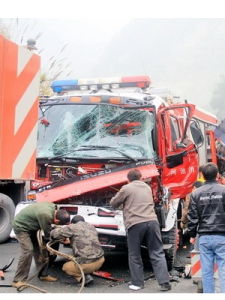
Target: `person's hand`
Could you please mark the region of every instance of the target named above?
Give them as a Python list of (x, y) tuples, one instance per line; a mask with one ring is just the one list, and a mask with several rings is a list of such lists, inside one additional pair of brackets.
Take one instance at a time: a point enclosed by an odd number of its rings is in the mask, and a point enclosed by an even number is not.
[(190, 238), (190, 242), (191, 244), (195, 244), (195, 238)]
[(66, 244), (70, 244), (70, 240), (71, 239), (67, 238), (63, 240), (63, 244), (68, 245)]

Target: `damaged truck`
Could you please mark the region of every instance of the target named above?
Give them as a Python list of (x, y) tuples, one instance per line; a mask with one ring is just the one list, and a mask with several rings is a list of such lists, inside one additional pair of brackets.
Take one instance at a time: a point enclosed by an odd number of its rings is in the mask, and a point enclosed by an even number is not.
[(199, 165), (209, 161), (216, 162), (214, 129), (218, 122), (215, 116), (198, 109), (194, 105), (186, 103), (172, 103), (165, 97), (156, 93), (151, 87), (150, 77), (146, 76), (55, 81), (51, 84), (55, 96), (38, 99), (40, 66), (40, 57), (30, 51), (26, 47), (20, 46), (0, 36), (0, 125), (0, 242), (4, 242), (9, 236), (16, 205), (16, 213), (26, 205), (35, 201), (50, 201), (61, 207), (66, 208), (71, 215), (80, 214), (98, 230), (100, 240), (105, 249), (126, 249), (126, 234), (123, 222), (122, 210), (113, 210), (109, 204), (110, 200), (126, 181), (129, 169), (136, 168), (142, 172), (144, 181), (152, 187), (156, 212), (160, 223), (165, 251), (169, 268), (172, 268), (176, 252), (182, 233), (180, 222), (183, 204), (187, 195), (191, 192), (193, 184), (197, 177)]
[[(109, 204), (110, 200), (115, 194), (127, 181), (127, 174), (130, 169), (136, 168), (141, 171), (144, 181), (152, 187), (156, 213), (160, 223), (163, 241), (169, 269), (172, 268), (181, 233), (179, 222), (181, 217), (182, 205), (185, 198), (191, 191), (198, 174), (199, 163), (215, 160), (210, 147), (210, 140), (214, 140), (213, 129), (217, 123), (217, 119), (212, 115), (196, 109), (195, 105), (186, 103), (179, 103), (171, 104), (158, 95), (151, 93), (149, 76), (137, 76), (136, 77), (106, 78), (91, 80), (64, 80), (52, 82), (52, 88), (55, 93), (53, 97), (40, 99), (39, 109), (36, 180), (31, 181), (31, 189), (28, 194), (29, 198), (38, 201), (50, 201), (67, 210), (71, 215), (80, 214), (98, 230), (100, 240), (105, 249), (126, 249), (126, 234), (123, 222), (122, 210), (113, 210)], [(17, 209), (21, 209), (25, 204), (21, 203)]]

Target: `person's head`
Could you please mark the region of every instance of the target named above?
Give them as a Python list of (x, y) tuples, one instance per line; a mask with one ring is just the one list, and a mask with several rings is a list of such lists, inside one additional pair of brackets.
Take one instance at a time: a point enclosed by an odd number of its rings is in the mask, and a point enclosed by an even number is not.
[(218, 175), (218, 168), (216, 164), (212, 163), (207, 163), (207, 164), (203, 166), (202, 172), (203, 176), (207, 181), (216, 180), (216, 179)]
[(203, 178), (203, 174), (202, 171), (204, 167), (204, 165), (200, 165), (202, 166), (199, 166), (198, 173), (198, 178)]
[(65, 225), (70, 223), (70, 216), (68, 212), (64, 209), (58, 209), (60, 210), (56, 210), (55, 213), (53, 223), (59, 225)]
[(128, 182), (131, 182), (135, 180), (140, 180), (142, 176), (141, 172), (137, 169), (132, 169), (134, 170), (130, 170), (127, 175), (128, 180), (130, 181)]
[(199, 167), (199, 171), (198, 169), (200, 175), (201, 173), (202, 175), (202, 171), (204, 166), (202, 165), (200, 166)]
[(81, 222), (85, 222), (85, 220), (81, 215), (77, 215), (73, 217), (71, 221), (71, 223), (75, 224), (81, 221)]

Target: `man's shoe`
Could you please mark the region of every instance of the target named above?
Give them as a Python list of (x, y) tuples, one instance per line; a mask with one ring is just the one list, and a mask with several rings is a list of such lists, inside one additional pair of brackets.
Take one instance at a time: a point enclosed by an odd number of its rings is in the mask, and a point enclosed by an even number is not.
[(26, 282), (19, 281), (17, 282), (12, 282), (11, 286), (12, 284), (12, 287), (18, 288), (24, 285), (26, 285)]
[(130, 289), (134, 291), (137, 291), (144, 288), (142, 287), (144, 286), (135, 286), (137, 285), (130, 284), (129, 286), (129, 290)]
[(165, 284), (161, 284), (160, 287), (160, 291), (166, 291), (171, 290), (171, 284), (169, 283), (163, 283)]
[(84, 286), (86, 286), (92, 283), (93, 283), (94, 279), (93, 278), (90, 274), (86, 274), (88, 275), (85, 275), (85, 282)]
[(42, 281), (53, 282), (57, 281), (57, 278), (49, 275), (47, 276), (41, 276), (38, 278)]
[(80, 284), (80, 281), (78, 281), (73, 277), (75, 276), (70, 275), (66, 275), (65, 278), (66, 279), (62, 281), (61, 279), (60, 281), (61, 283), (73, 285), (74, 284)]

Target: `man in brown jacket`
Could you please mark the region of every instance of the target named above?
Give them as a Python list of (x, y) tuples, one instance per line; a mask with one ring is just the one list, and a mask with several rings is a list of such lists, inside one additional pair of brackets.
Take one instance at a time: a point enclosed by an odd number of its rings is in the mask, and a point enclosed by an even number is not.
[(123, 210), (124, 222), (127, 233), (129, 267), (131, 275), (131, 283), (128, 288), (137, 291), (144, 287), (144, 281), (143, 264), (141, 256), (141, 244), (145, 238), (149, 256), (153, 269), (154, 273), (162, 291), (167, 291), (171, 289), (171, 286), (169, 282), (169, 276), (162, 242), (160, 229), (156, 214), (155, 213), (151, 188), (145, 182), (141, 181), (142, 174), (137, 168), (128, 172), (128, 184), (124, 185), (116, 195), (111, 199), (110, 203), (114, 209), (123, 205)]
[[(85, 285), (86, 285), (94, 281), (90, 274), (100, 269), (104, 262), (104, 252), (102, 248), (98, 238), (98, 234), (94, 226), (86, 222), (82, 216), (76, 214), (71, 221), (71, 224), (55, 229), (51, 231), (51, 238), (63, 240), (69, 237), (71, 246), (73, 250), (73, 254), (76, 260), (79, 264), (83, 271), (85, 275)], [(80, 270), (78, 266), (72, 261), (68, 261), (63, 265), (62, 270), (67, 274), (74, 277), (75, 282), (80, 282), (82, 278)]]

